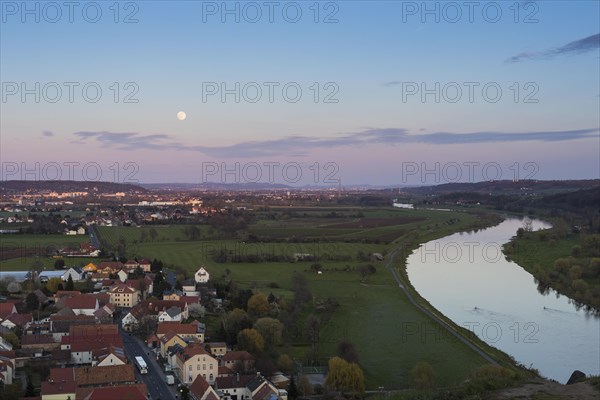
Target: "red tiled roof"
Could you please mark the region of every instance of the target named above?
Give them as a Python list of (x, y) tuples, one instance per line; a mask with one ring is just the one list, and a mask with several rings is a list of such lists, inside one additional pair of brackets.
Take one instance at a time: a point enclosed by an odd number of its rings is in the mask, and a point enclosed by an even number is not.
[(233, 351), (226, 353), (222, 358), (222, 360), (227, 361), (239, 361), (250, 360), (254, 360), (254, 358), (249, 352), (245, 351)]
[(51, 368), (49, 376), (48, 381), (60, 382), (65, 381), (75, 381), (75, 375), (74, 368)]
[(75, 380), (79, 386), (104, 385), (113, 385), (119, 383), (131, 383), (135, 382), (135, 372), (133, 364), (125, 364), (121, 365), (94, 367), (79, 367), (74, 369), (75, 376)]
[(33, 315), (31, 314), (13, 314), (9, 316), (5, 319), (12, 321), (11, 322), (18, 326), (23, 327), (28, 323), (31, 323), (33, 320)]
[(131, 294), (136, 292), (137, 290), (130, 286), (124, 283), (116, 283), (109, 289), (109, 293), (118, 293)]
[(96, 304), (97, 300), (96, 296), (83, 294), (82, 295), (78, 295), (64, 300), (64, 306), (73, 309), (73, 310), (78, 309), (96, 309)]
[(182, 301), (189, 305), (190, 304), (196, 304), (200, 302), (200, 296), (181, 296), (179, 301)]
[(197, 399), (201, 399), (204, 394), (210, 387), (209, 383), (206, 380), (201, 374), (198, 374), (196, 378), (193, 382), (189, 389), (190, 389), (190, 391)]
[(84, 400), (113, 400), (117, 399), (122, 400), (146, 400), (146, 395), (142, 391), (138, 385), (121, 385), (121, 386), (98, 388), (94, 389)]
[(100, 262), (98, 266), (97, 267), (98, 270), (108, 269), (117, 270), (122, 268), (123, 267), (123, 263), (116, 261), (118, 262), (108, 262), (104, 261), (106, 262)]
[(23, 335), (21, 339), (21, 346), (29, 345), (42, 344), (51, 344), (56, 343), (52, 334), (32, 334), (30, 335)]
[(15, 304), (13, 303), (0, 303), (0, 318), (4, 319), (10, 315), (16, 312)]
[(41, 387), (41, 392), (42, 396), (49, 395), (53, 395), (71, 393), (75, 393), (76, 389), (76, 385), (74, 381), (61, 382), (42, 382)]
[(192, 335), (197, 333), (197, 326), (190, 324), (183, 324), (178, 321), (174, 322), (162, 322), (157, 325), (156, 334), (159, 335), (163, 335), (172, 332), (182, 335)]
[(82, 293), (79, 291), (74, 291), (58, 290), (55, 294), (54, 296), (56, 299), (61, 298), (66, 296), (71, 297), (76, 296), (74, 295), (79, 295)]

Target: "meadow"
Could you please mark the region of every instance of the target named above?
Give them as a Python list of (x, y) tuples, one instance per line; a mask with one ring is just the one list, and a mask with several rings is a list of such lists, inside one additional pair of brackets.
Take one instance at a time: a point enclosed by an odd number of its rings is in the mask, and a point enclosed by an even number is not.
[[(158, 235), (155, 241), (139, 242), (141, 228), (119, 228), (99, 227), (98, 232), (103, 240), (115, 241), (124, 238), (128, 241), (129, 256), (161, 259), (169, 266), (183, 267), (191, 274), (201, 265), (208, 266), (213, 281), (222, 282), (233, 280), (241, 287), (292, 299), (292, 276), (294, 272), (304, 273), (315, 301), (333, 297), (340, 304), (331, 317), (320, 329), (319, 358), (324, 360), (335, 354), (338, 342), (345, 339), (351, 341), (357, 349), (368, 387), (373, 388), (380, 386), (398, 389), (407, 387), (409, 373), (418, 361), (427, 361), (435, 368), (439, 385), (452, 385), (462, 381), (475, 369), (487, 363), (483, 358), (455, 339), (446, 335), (434, 322), (414, 308), (398, 288), (384, 261), (372, 261), (362, 256), (375, 252), (384, 254), (399, 246), (413, 246), (417, 241), (443, 236), (461, 230), (467, 230), (483, 224), (477, 216), (463, 212), (430, 211), (389, 209), (359, 210), (364, 216), (355, 218), (356, 210), (348, 210), (346, 216), (328, 217), (326, 211), (310, 209), (294, 209), (291, 216), (274, 220), (262, 219), (260, 214), (243, 237), (226, 239), (186, 240), (181, 226), (155, 227)], [(324, 273), (318, 275), (309, 268), (315, 261), (236, 262), (216, 262), (214, 254), (222, 250), (231, 256), (268, 255), (292, 256), (298, 252), (318, 256)], [(310, 347), (305, 343), (294, 343), (291, 348), (282, 349), (301, 361)], [(378, 272), (363, 280), (356, 268), (371, 262)], [(258, 242), (248, 242), (248, 235), (256, 235)], [(210, 239), (209, 227), (203, 226), (203, 233)], [(404, 261), (398, 258), (398, 266)]]

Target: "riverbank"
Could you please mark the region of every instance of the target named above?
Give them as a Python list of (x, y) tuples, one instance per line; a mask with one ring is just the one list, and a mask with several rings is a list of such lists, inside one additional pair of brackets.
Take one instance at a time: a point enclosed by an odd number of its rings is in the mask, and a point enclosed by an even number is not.
[(543, 293), (553, 290), (574, 300), (578, 306), (595, 315), (600, 315), (600, 264), (599, 257), (600, 235), (586, 235), (569, 232), (562, 224), (545, 231), (529, 232), (525, 231), (516, 236), (508, 243), (504, 247), (505, 254), (534, 276), (538, 283), (538, 290)]
[[(580, 370), (587, 374), (600, 374), (597, 361), (600, 353), (597, 337), (600, 333), (600, 320), (577, 308), (569, 298), (552, 294), (540, 293), (532, 275), (519, 265), (506, 259), (501, 250), (503, 246), (523, 225), (523, 220), (509, 218), (497, 226), (476, 232), (452, 235), (425, 243), (409, 257), (406, 263), (406, 273), (414, 289), (433, 307), (460, 326), (474, 332), (483, 341), (509, 355), (519, 364), (538, 369), (541, 375), (565, 383), (574, 370)], [(543, 221), (533, 220), (532, 229), (544, 229), (550, 226)]]
[(462, 341), (479, 354), (487, 361), (493, 364), (508, 368), (514, 371), (523, 372), (526, 376), (535, 377), (539, 376), (538, 372), (517, 363), (514, 358), (498, 349), (489, 345), (477, 337), (473, 332), (458, 325), (434, 307), (423, 297), (419, 293), (411, 283), (406, 270), (406, 262), (409, 255), (424, 243), (457, 233), (475, 231), (492, 227), (498, 225), (503, 221), (503, 217), (494, 213), (478, 213), (479, 218), (477, 223), (473, 224), (465, 229), (444, 234), (440, 231), (433, 234), (426, 234), (417, 238), (409, 243), (403, 243), (401, 247), (403, 251), (402, 257), (398, 257), (395, 261), (396, 265), (392, 272), (395, 279), (399, 280), (402, 289), (413, 304), (419, 309), (454, 335), (460, 336)]

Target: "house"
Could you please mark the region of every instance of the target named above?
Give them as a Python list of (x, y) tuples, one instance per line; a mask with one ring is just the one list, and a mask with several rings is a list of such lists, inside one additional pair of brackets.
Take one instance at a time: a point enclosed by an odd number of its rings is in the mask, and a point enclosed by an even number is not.
[(180, 300), (183, 296), (183, 292), (175, 289), (171, 289), (163, 292), (163, 300)]
[(197, 376), (202, 376), (209, 384), (213, 384), (218, 374), (218, 361), (208, 353), (201, 344), (190, 344), (175, 356), (175, 371), (182, 383), (192, 384)]
[(151, 272), (151, 263), (150, 261), (146, 259), (142, 259), (139, 263), (139, 267), (145, 272)]
[(86, 273), (96, 273), (98, 268), (95, 264), (90, 262), (85, 267), (84, 265), (83, 271)]
[(96, 350), (92, 352), (92, 365), (100, 367), (105, 366), (124, 365), (127, 361), (123, 348), (119, 348), (114, 346), (109, 346), (104, 348)]
[(214, 385), (215, 389), (223, 394), (223, 399), (228, 400), (265, 400), (278, 399), (279, 392), (277, 388), (267, 380), (261, 374), (247, 375), (242, 375), (237, 374), (234, 376), (222, 377), (217, 378)]
[(124, 270), (120, 270), (117, 274), (118, 277), (120, 281), (124, 283), (127, 279), (128, 277), (128, 273)]
[(116, 399), (139, 400), (147, 400), (147, 389), (145, 384), (138, 384), (134, 385), (123, 385), (108, 387), (96, 388), (83, 398), (83, 400), (99, 400)]
[(202, 375), (198, 375), (191, 385), (189, 389), (189, 395), (192, 400), (219, 400), (219, 396), (216, 392)]
[(220, 365), (227, 367), (234, 371), (251, 371), (254, 367), (254, 358), (249, 352), (245, 351), (231, 351), (222, 356), (220, 360)]
[(209, 274), (205, 267), (201, 266), (196, 272), (195, 275), (195, 279), (196, 283), (207, 283), (209, 280)]
[[(145, 396), (147, 395), (147, 387), (143, 384), (137, 384), (135, 380), (135, 372), (133, 364), (125, 364), (121, 365), (104, 367), (83, 367), (51, 368), (47, 383), (54, 384), (60, 383), (64, 385), (71, 383), (75, 386), (75, 397), (71, 397), (71, 400), (88, 398), (91, 395), (101, 389), (107, 388), (120, 390), (132, 388), (138, 390)], [(127, 392), (118, 392), (104, 392), (104, 395), (96, 397), (99, 399), (136, 399), (140, 396), (128, 397)], [(44, 388), (49, 386), (42, 383), (42, 396), (49, 394)], [(114, 395), (118, 397), (103, 397)], [(119, 397), (122, 395), (126, 397)]]
[(78, 281), (83, 280), (85, 274), (82, 268), (76, 267), (70, 267), (61, 277), (63, 281), (67, 282), (70, 276), (74, 282)]
[(99, 309), (99, 304), (98, 300), (95, 296), (87, 294), (76, 295), (76, 296), (67, 298), (63, 300), (64, 307), (68, 307), (72, 310), (74, 314), (79, 315), (84, 315), (93, 316), (94, 312)]
[(69, 335), (61, 337), (61, 350), (69, 350), (71, 354), (71, 362), (74, 364), (92, 364), (94, 352), (98, 352), (99, 350), (113, 346), (119, 348), (123, 348), (122, 339), (116, 324), (96, 324), (94, 325), (82, 325), (70, 326)]
[(21, 349), (37, 350), (44, 351), (48, 351), (59, 348), (60, 344), (54, 340), (53, 335), (49, 334), (34, 334), (30, 335), (23, 335), (21, 339)]
[(122, 320), (123, 328), (127, 331), (137, 329), (137, 325), (141, 322), (144, 317), (149, 317), (158, 321), (158, 315), (164, 311), (171, 307), (179, 307), (181, 310), (181, 316), (183, 320), (189, 318), (189, 311), (187, 303), (183, 301), (161, 300), (144, 300), (130, 310), (130, 311)]
[(49, 301), (49, 299), (43, 291), (39, 289), (36, 289), (33, 293), (35, 294), (38, 299), (38, 301), (40, 304), (41, 305), (46, 305)]
[(220, 357), (226, 354), (227, 352), (227, 346), (225, 342), (212, 342), (206, 344), (206, 347), (211, 354), (216, 357)]
[(0, 321), (6, 319), (9, 315), (18, 313), (14, 303), (11, 303), (7, 302), (5, 303), (0, 303)]
[(200, 328), (199, 324), (184, 324), (178, 321), (174, 322), (162, 322), (157, 325), (156, 333), (156, 337), (159, 339), (166, 334), (171, 332), (176, 334), (182, 338), (186, 340), (195, 341), (200, 343), (204, 341), (204, 330)]
[(126, 284), (140, 291), (143, 299), (147, 298), (149, 293), (151, 293), (153, 289), (153, 280), (148, 275), (143, 278), (135, 279), (130, 279), (126, 281)]
[(77, 386), (75, 382), (71, 381), (46, 381), (41, 383), (41, 400), (71, 400), (76, 399), (76, 390)]
[(187, 295), (192, 296), (199, 296), (200, 293), (196, 290), (196, 283), (195, 279), (187, 279), (182, 282), (182, 290), (187, 297)]
[(181, 308), (177, 307), (171, 307), (166, 310), (165, 310), (158, 314), (158, 321), (159, 323), (164, 322), (182, 321), (182, 312)]
[(108, 292), (110, 299), (110, 303), (118, 307), (123, 307), (130, 308), (136, 306), (141, 300), (141, 295), (140, 291), (124, 283), (117, 283), (110, 288)]
[(129, 260), (123, 264), (126, 270), (130, 271), (134, 270), (139, 267), (139, 263), (137, 261), (133, 260)]
[(18, 314), (13, 314), (7, 317), (0, 324), (0, 325), (10, 329), (16, 329), (14, 328), (19, 327), (24, 330), (28, 328), (33, 321), (33, 314), (20, 314), (16, 313)]
[(79, 227), (76, 232), (79, 235), (85, 235), (86, 233), (86, 232), (85, 228), (81, 227)]
[(96, 323), (96, 320), (94, 316), (80, 315), (76, 315), (71, 311), (70, 315), (60, 315), (68, 308), (63, 308), (60, 312), (54, 314), (49, 317), (50, 332), (56, 342), (60, 342), (62, 337), (69, 335), (71, 326), (82, 325), (91, 325)]
[(10, 385), (16, 377), (16, 356), (14, 351), (0, 351), (0, 382), (2, 382), (6, 385)]
[(166, 357), (168, 352), (170, 348), (177, 345), (183, 348), (187, 347), (187, 342), (183, 338), (172, 332), (170, 332), (161, 337), (160, 342), (160, 351), (162, 357)]
[(116, 273), (120, 270), (123, 269), (124, 264), (121, 262), (117, 261), (113, 261), (109, 262), (105, 261), (104, 262), (100, 262), (97, 267), (97, 272), (107, 275), (114, 273)]

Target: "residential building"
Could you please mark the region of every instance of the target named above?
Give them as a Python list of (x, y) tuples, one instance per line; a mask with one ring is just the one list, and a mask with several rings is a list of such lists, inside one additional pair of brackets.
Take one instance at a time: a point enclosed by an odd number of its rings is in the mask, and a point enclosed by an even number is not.
[(136, 306), (141, 300), (141, 293), (136, 289), (124, 283), (118, 283), (113, 285), (108, 292), (110, 299), (110, 303), (118, 307), (123, 307), (130, 308)]

